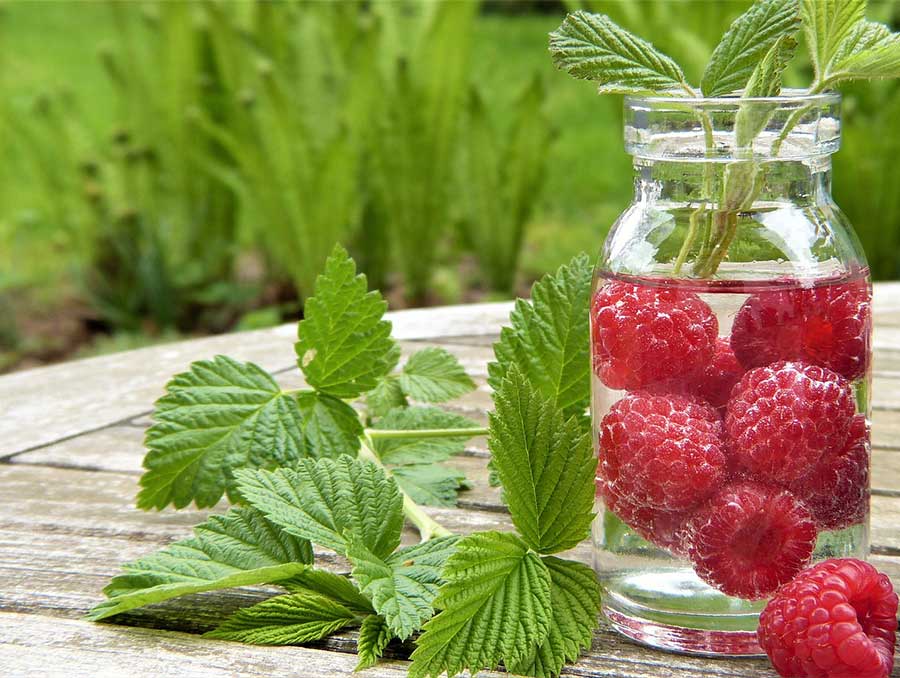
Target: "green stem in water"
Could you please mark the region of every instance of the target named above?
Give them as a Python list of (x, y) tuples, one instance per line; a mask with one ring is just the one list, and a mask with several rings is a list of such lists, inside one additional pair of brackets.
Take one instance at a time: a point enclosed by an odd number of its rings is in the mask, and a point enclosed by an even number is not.
[(367, 429), (366, 433), (371, 440), (384, 439), (412, 439), (435, 438), (469, 438), (488, 434), (489, 429), (485, 427), (473, 427), (469, 428), (427, 429), (396, 430), (388, 429)]
[[(418, 530), (422, 543), (432, 538), (450, 536), (451, 532), (429, 516), (425, 512), (419, 505), (415, 503), (403, 489), (398, 487), (403, 499), (403, 512), (405, 516)], [(371, 429), (360, 438), (360, 447), (358, 458), (371, 462), (383, 469), (386, 475), (390, 476), (391, 472), (384, 465), (372, 448), (372, 442), (369, 436)]]

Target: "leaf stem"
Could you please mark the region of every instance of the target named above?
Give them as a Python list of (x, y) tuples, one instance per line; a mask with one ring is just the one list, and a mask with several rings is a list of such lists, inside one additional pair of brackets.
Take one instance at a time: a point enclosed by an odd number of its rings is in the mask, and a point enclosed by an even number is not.
[(371, 440), (384, 439), (409, 439), (432, 438), (469, 438), (488, 434), (489, 429), (485, 427), (472, 427), (466, 428), (426, 429), (395, 430), (391, 429), (366, 429), (366, 434)]
[[(405, 516), (418, 530), (422, 543), (432, 538), (450, 536), (451, 532), (428, 515), (403, 489), (398, 486), (403, 499), (403, 512)], [(358, 458), (369, 461), (383, 469), (386, 475), (391, 476), (391, 471), (387, 469), (372, 448), (372, 442), (369, 436), (371, 430), (359, 438), (361, 443)]]

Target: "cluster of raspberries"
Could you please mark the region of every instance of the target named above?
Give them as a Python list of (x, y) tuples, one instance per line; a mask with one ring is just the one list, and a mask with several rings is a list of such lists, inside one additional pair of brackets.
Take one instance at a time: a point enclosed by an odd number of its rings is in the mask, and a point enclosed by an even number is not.
[(851, 382), (866, 374), (871, 323), (869, 286), (864, 282), (760, 292), (749, 297), (734, 318), (730, 337), (719, 338), (717, 317), (701, 298), (690, 291), (608, 282), (594, 295), (591, 308), (593, 371), (608, 388), (628, 391), (600, 421), (597, 490), (610, 510), (643, 537), (678, 556), (689, 558), (699, 577), (725, 593), (748, 599), (761, 599), (795, 576), (809, 562), (819, 530), (837, 530), (862, 521), (868, 506), (868, 431), (865, 416), (857, 413)]

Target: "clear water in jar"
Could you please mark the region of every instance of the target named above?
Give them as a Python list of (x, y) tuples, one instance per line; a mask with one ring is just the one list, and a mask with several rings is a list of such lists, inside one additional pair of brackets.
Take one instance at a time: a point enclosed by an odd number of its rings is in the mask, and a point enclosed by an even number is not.
[[(841, 470), (817, 475), (824, 478), (801, 503), (807, 502), (816, 527), (809, 544), (815, 543), (810, 562), (833, 557), (866, 557), (868, 550), (868, 482), (869, 436), (867, 423), (870, 377), (871, 288), (864, 270), (853, 276), (819, 281), (780, 280), (756, 282), (676, 280), (597, 276), (592, 312), (592, 411), (595, 451), (599, 454), (597, 516), (593, 526), (593, 564), (604, 590), (604, 612), (614, 627), (633, 640), (668, 650), (705, 655), (760, 655), (755, 635), (759, 614), (770, 591), (757, 595), (727, 595), (715, 581), (697, 575), (691, 553), (690, 520), (714, 493), (734, 482), (759, 481), (796, 493), (791, 483), (762, 478), (744, 468), (724, 425), (732, 385), (749, 369), (769, 364), (774, 358), (835, 368), (849, 391), (855, 419), (863, 423), (858, 445), (863, 449), (865, 472), (850, 479)], [(704, 488), (696, 506), (675, 512), (677, 525), (652, 524), (655, 536), (646, 537), (649, 523), (633, 527), (607, 508), (600, 488), (610, 481), (603, 469), (602, 425), (613, 404), (630, 395), (649, 394), (685, 396), (706, 403), (722, 417), (723, 452), (727, 462), (715, 488)], [(672, 309), (665, 304), (694, 305), (704, 301), (715, 318), (717, 349), (729, 351), (736, 315), (754, 316), (739, 322), (742, 359), (733, 375), (716, 374), (719, 380), (711, 389), (707, 379), (715, 349), (701, 359), (699, 367), (688, 366), (693, 356), (682, 351), (667, 361), (664, 348), (654, 353), (647, 335), (655, 313), (665, 316)], [(668, 298), (653, 309), (652, 303), (619, 334), (610, 351), (600, 346), (601, 337), (615, 324), (602, 326), (598, 320), (600, 292), (616, 285), (641, 291), (648, 300), (661, 291)], [(629, 302), (610, 292), (604, 300), (619, 305), (617, 320), (627, 318)], [(837, 503), (814, 493), (851, 496), (858, 507), (848, 510), (846, 498)], [(844, 451), (834, 449), (816, 463), (824, 466)], [(765, 552), (766, 544), (752, 544), (756, 559)], [(660, 320), (660, 333), (671, 332), (669, 320)], [(815, 515), (833, 509), (844, 514), (836, 517)], [(673, 533), (681, 540), (675, 547), (668, 540)], [(654, 511), (653, 499), (647, 495), (648, 512)], [(639, 512), (625, 516), (636, 522)], [(635, 379), (634, 370), (645, 370)]]

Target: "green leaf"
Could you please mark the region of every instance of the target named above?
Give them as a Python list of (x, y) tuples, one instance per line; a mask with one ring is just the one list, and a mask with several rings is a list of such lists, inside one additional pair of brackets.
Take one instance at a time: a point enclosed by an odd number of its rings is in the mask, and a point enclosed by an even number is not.
[(272, 377), (254, 363), (242, 363), (219, 355), (214, 360), (194, 362), (189, 372), (176, 375), (166, 386), (167, 393), (155, 403), (154, 423), (147, 431), (145, 442), (149, 450), (142, 463), (147, 470), (141, 478), (137, 506), (142, 509), (163, 508), (169, 504), (181, 509), (193, 500), (198, 507), (214, 506), (227, 490), (231, 496), (234, 488), (233, 472), (235, 468), (285, 465), (308, 455), (301, 414), (294, 395), (283, 393)]
[(87, 616), (94, 621), (126, 611), (186, 594), (240, 586), (280, 582), (304, 572), (312, 561), (312, 553), (309, 542), (287, 534), (254, 509), (236, 508), (223, 515), (212, 516), (196, 527), (192, 538), (176, 542), (155, 553), (123, 566), (124, 573), (114, 577), (104, 590), (109, 600), (93, 608)]
[[(797, 42), (792, 36), (784, 36), (776, 42), (754, 70), (744, 91), (744, 97), (774, 97), (780, 93), (782, 85), (782, 74), (795, 53)], [(738, 148), (749, 147), (758, 134), (765, 128), (775, 109), (775, 104), (757, 102), (744, 102), (738, 110), (735, 121), (735, 135)]]
[(399, 376), (399, 383), (406, 396), (422, 402), (439, 403), (457, 398), (475, 389), (475, 385), (455, 356), (440, 347), (428, 347), (411, 355)]
[(540, 553), (555, 553), (575, 546), (587, 537), (593, 516), (595, 462), (589, 433), (582, 430), (576, 418), (564, 419), (563, 414), (534, 390), (514, 366), (494, 397), (495, 411), (490, 414), (490, 432), (489, 443), (493, 463), (500, 477), (513, 522), (527, 545)]
[(679, 91), (689, 89), (682, 70), (672, 59), (658, 51), (653, 45), (630, 33), (616, 24), (608, 16), (579, 11), (568, 15), (560, 27), (550, 34), (550, 51), (556, 66), (575, 77), (597, 81), (601, 93), (635, 93)]
[(891, 32), (888, 27), (876, 22), (863, 21), (859, 23), (845, 40), (829, 65), (826, 77), (826, 84), (831, 85), (841, 81), (857, 79), (872, 79), (900, 77), (900, 34)]
[(304, 392), (297, 395), (297, 401), (303, 417), (303, 431), (312, 456), (336, 458), (343, 454), (353, 456), (357, 454), (363, 429), (359, 416), (353, 408), (345, 402), (327, 394), (318, 392)]
[(546, 555), (542, 560), (549, 570), (551, 582), (552, 621), (547, 639), (528, 657), (523, 657), (519, 662), (504, 660), (509, 672), (542, 678), (551, 678), (559, 675), (565, 663), (577, 661), (581, 651), (590, 647), (594, 631), (598, 625), (598, 612), (600, 604), (600, 588), (593, 570), (583, 564)]
[(800, 27), (801, 20), (797, 0), (758, 0), (733, 22), (714, 51), (702, 77), (701, 88), (705, 96), (721, 96), (743, 89), (757, 65), (781, 38), (795, 34)]
[(496, 361), (488, 365), (489, 384), (496, 392), (511, 366), (515, 365), (544, 398), (551, 401), (568, 415), (583, 415), (590, 400), (589, 309), (593, 269), (589, 258), (582, 253), (554, 274), (545, 276), (532, 287), (532, 303), (519, 299), (510, 317), (511, 325), (502, 329), (500, 341), (494, 345)]
[(260, 645), (296, 645), (322, 639), (344, 627), (359, 623), (355, 613), (335, 600), (312, 592), (304, 591), (275, 597), (236, 612), (215, 629), (204, 634), (208, 638), (236, 641)]
[(386, 557), (399, 545), (402, 526), (402, 498), (395, 482), (373, 463), (341, 456), (338, 460), (301, 460), (295, 469), (283, 468), (274, 472), (249, 470), (237, 471), (239, 491), (244, 500), (286, 531), (344, 555), (347, 547), (346, 535), (356, 537), (377, 556)]
[(359, 585), (361, 592), (370, 598), (376, 611), (383, 616), (393, 634), (403, 640), (407, 638), (433, 615), (433, 600), (442, 581), (440, 574), (442, 567), (455, 550), (457, 537), (447, 537), (432, 540), (398, 551), (386, 559), (379, 558), (355, 540), (351, 540), (348, 556), (353, 566), (352, 576)]
[(357, 642), (357, 653), (360, 659), (354, 671), (360, 671), (375, 665), (380, 658), (393, 636), (390, 631), (384, 618), (379, 615), (369, 615), (362, 621)]
[(407, 407), (408, 403), (398, 379), (393, 375), (389, 375), (379, 380), (377, 386), (366, 394), (366, 403), (369, 415), (373, 417), (383, 417), (391, 410), (398, 407)]
[(443, 671), (452, 676), (465, 670), (475, 674), (478, 670), (495, 668), (501, 659), (517, 662), (530, 655), (548, 636), (552, 619), (549, 571), (539, 557), (513, 533), (483, 532), (469, 535), (458, 541), (457, 551), (448, 561), (443, 572), (446, 582), (440, 588), (434, 605), (440, 612), (424, 625), (424, 631), (418, 640), (409, 669), (410, 678), (438, 677)]
[(392, 476), (397, 482), (401, 489), (416, 503), (422, 505), (451, 507), (456, 506), (459, 490), (467, 487), (465, 474), (455, 469), (432, 464), (415, 464), (391, 468)]
[(299, 340), (296, 345), (299, 364), (309, 384), (316, 389), (339, 398), (354, 398), (376, 387), (380, 378), (388, 374), (398, 363), (400, 352), (399, 347), (390, 337), (391, 323), (382, 319), (388, 305), (377, 291), (368, 292), (365, 275), (356, 275), (356, 265), (343, 248), (338, 244), (326, 263), (325, 270), (316, 280), (314, 296), (307, 299), (304, 309), (304, 318), (299, 324)]
[(280, 581), (279, 585), (293, 593), (307, 591), (324, 595), (337, 601), (354, 611), (365, 614), (373, 613), (374, 609), (368, 599), (360, 593), (358, 589), (348, 577), (319, 569), (309, 568), (288, 580)]
[[(439, 438), (375, 438), (373, 442), (375, 451), (384, 463), (396, 465), (434, 462), (446, 460), (453, 455), (463, 452), (468, 437)], [(466, 428), (477, 427), (476, 423), (463, 416), (434, 407), (394, 408), (373, 427), (377, 430), (409, 430)]]
[(867, 0), (800, 0), (800, 12), (817, 81), (824, 81), (829, 65), (839, 49), (857, 25), (864, 20)]

